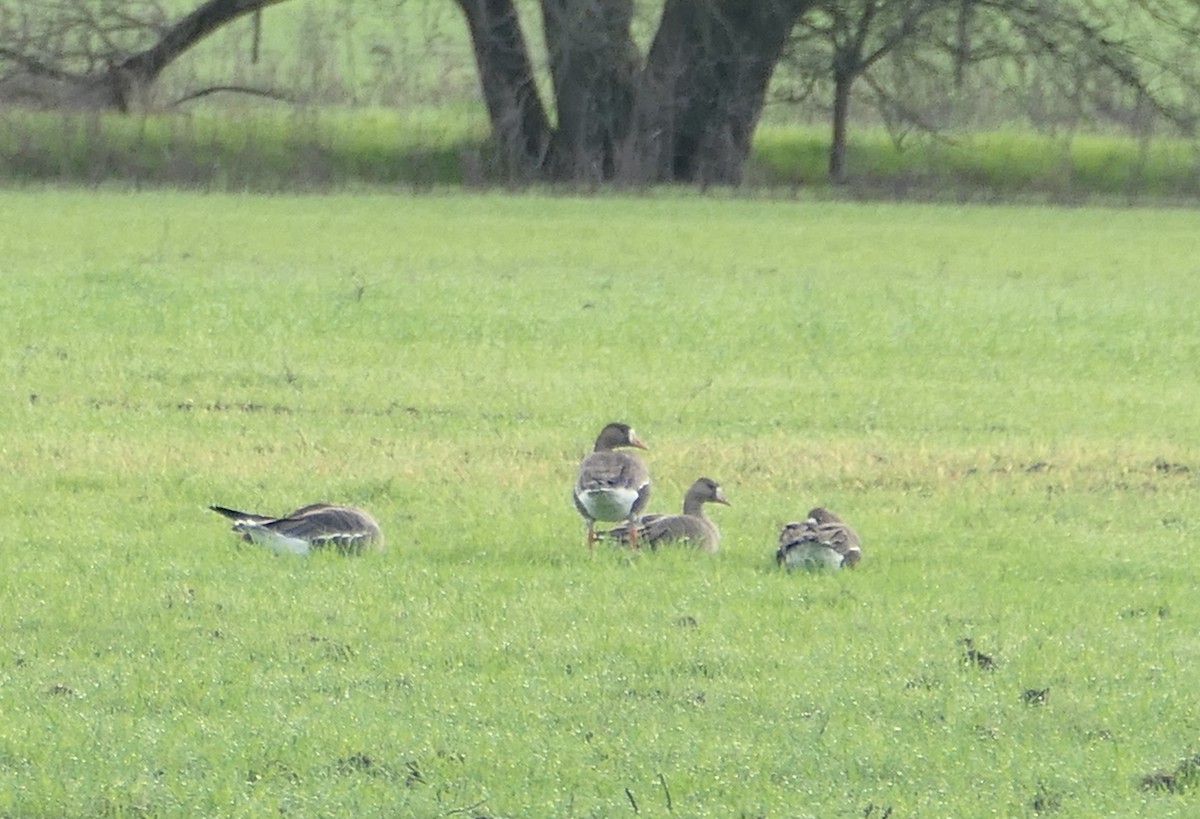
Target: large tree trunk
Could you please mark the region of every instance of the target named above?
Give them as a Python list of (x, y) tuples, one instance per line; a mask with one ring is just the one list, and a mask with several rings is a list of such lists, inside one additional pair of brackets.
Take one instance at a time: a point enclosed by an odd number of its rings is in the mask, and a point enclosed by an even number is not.
[(641, 71), (631, 35), (632, 0), (541, 0), (557, 114), (557, 128), (552, 131), (537, 95), (527, 50), (512, 0), (456, 0), (467, 16), (495, 138), (503, 151), (523, 158), (530, 175), (596, 181), (614, 179), (627, 182), (692, 181), (703, 183), (739, 183), (772, 73), (794, 24), (817, 0), (666, 0), (656, 35)]
[(653, 179), (715, 183), (739, 183), (771, 77), (789, 34), (800, 16), (812, 6), (815, 0), (666, 0), (660, 26), (649, 53), (638, 100), (639, 156)]
[(594, 182), (612, 178), (616, 171), (618, 150), (624, 145), (630, 132), (638, 57), (630, 31), (633, 13), (633, 0), (542, 0), (543, 17), (556, 103), (557, 123), (553, 147), (556, 170), (560, 177)]
[(483, 94), (487, 106), (495, 143), (500, 150), (510, 173), (525, 178), (540, 176), (546, 168), (551, 145), (552, 129), (537, 91), (532, 65), (512, 0), (456, 0), (465, 15), (470, 32)]

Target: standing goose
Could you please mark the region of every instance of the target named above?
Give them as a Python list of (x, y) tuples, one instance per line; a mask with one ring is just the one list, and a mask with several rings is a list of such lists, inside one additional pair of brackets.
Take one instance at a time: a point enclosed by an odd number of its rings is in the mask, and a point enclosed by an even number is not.
[(835, 514), (821, 506), (810, 509), (807, 520), (787, 523), (780, 532), (778, 550), (776, 554), (777, 563), (790, 569), (795, 567), (816, 568), (824, 567), (835, 569), (845, 566), (854, 566), (861, 558), (861, 542), (857, 534)]
[(234, 521), (232, 530), (241, 534), (244, 540), (266, 546), (276, 553), (288, 553), (306, 555), (313, 549), (332, 547), (344, 554), (358, 554), (371, 547), (382, 550), (384, 539), (378, 524), (367, 512), (353, 507), (320, 503), (302, 506), (282, 517), (273, 517), (244, 512), (215, 505), (208, 508)]
[[(596, 542), (595, 521), (632, 521), (643, 509), (649, 497), (651, 487), (649, 472), (643, 461), (632, 453), (615, 451), (622, 447), (648, 449), (628, 424), (613, 422), (604, 427), (595, 442), (593, 451), (580, 464), (573, 492), (575, 506), (587, 524), (587, 544), (589, 548)], [(630, 541), (637, 548), (636, 535)]]
[(697, 547), (708, 553), (718, 552), (720, 541), (720, 534), (715, 524), (705, 516), (703, 509), (705, 503), (718, 503), (727, 506), (731, 505), (725, 496), (722, 487), (710, 478), (701, 477), (694, 482), (685, 495), (682, 514), (676, 515), (651, 514), (613, 528), (605, 533), (606, 537), (622, 542), (634, 543), (639, 539), (647, 541), (653, 549), (668, 543), (686, 543)]

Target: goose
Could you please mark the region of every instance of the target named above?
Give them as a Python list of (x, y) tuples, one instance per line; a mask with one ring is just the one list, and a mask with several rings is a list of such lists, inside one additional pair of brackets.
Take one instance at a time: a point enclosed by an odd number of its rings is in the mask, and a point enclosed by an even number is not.
[[(590, 549), (597, 539), (595, 529), (595, 522), (632, 521), (645, 506), (650, 494), (651, 486), (649, 471), (643, 461), (634, 454), (616, 450), (625, 447), (648, 449), (630, 426), (624, 423), (614, 422), (605, 426), (595, 441), (593, 452), (586, 456), (580, 464), (573, 492), (575, 506), (587, 524), (587, 544)], [(637, 548), (636, 533), (630, 541)]]
[(718, 552), (721, 536), (715, 524), (704, 514), (703, 505), (707, 503), (718, 503), (727, 506), (731, 505), (719, 484), (710, 478), (700, 477), (690, 487), (684, 497), (682, 514), (675, 515), (653, 514), (646, 515), (616, 527), (604, 533), (605, 537), (624, 543), (633, 543), (640, 539), (648, 542), (651, 548), (670, 543), (687, 543), (709, 553)]
[(816, 568), (824, 567), (834, 569), (857, 564), (861, 558), (861, 542), (857, 534), (834, 513), (823, 507), (816, 507), (810, 510), (806, 520), (786, 523), (779, 534), (779, 545), (776, 555), (777, 563), (790, 569), (795, 567)]
[(371, 515), (359, 508), (323, 503), (314, 503), (299, 508), (281, 517), (274, 517), (240, 511), (216, 505), (208, 508), (234, 521), (232, 530), (241, 534), (244, 540), (266, 546), (278, 554), (286, 553), (306, 555), (313, 549), (332, 547), (344, 554), (357, 554), (369, 548), (383, 549), (384, 540), (381, 530)]

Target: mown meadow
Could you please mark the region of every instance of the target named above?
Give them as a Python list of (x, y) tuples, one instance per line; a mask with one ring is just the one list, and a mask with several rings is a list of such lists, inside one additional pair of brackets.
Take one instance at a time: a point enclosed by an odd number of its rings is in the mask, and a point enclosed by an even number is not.
[[(814, 816), (1195, 816), (1200, 720), (1200, 607), (1194, 594), (1200, 529), (1200, 337), (1195, 318), (1200, 221), (1195, 212), (795, 202), (658, 193), (635, 197), (466, 194), (271, 196), (25, 190), (2, 192), (0, 463), (6, 476), (0, 531), (0, 816)], [(719, 479), (734, 505), (711, 512), (724, 534), (721, 553), (588, 551), (568, 493), (576, 465), (605, 421), (628, 420), (649, 444), (655, 509), (672, 511), (698, 474)], [(316, 499), (364, 505), (382, 522), (388, 550), (359, 558), (275, 556), (240, 543), (208, 503), (277, 513)], [(837, 574), (781, 573), (772, 562), (777, 528), (819, 502), (841, 512), (864, 538), (864, 562)]]

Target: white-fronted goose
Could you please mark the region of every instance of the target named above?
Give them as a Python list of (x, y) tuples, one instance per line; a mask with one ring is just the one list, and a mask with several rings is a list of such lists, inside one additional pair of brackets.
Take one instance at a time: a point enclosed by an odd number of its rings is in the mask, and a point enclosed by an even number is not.
[(608, 538), (631, 544), (639, 540), (648, 542), (652, 549), (667, 543), (685, 543), (699, 548), (706, 552), (713, 553), (719, 550), (720, 534), (715, 524), (704, 515), (703, 505), (707, 503), (730, 505), (718, 483), (707, 477), (701, 477), (694, 482), (685, 495), (682, 514), (676, 515), (651, 514), (643, 516), (632, 522), (615, 527), (604, 534)]
[(821, 506), (810, 509), (807, 520), (787, 523), (780, 532), (776, 558), (779, 565), (787, 567), (824, 568), (836, 569), (845, 566), (854, 566), (861, 558), (861, 542), (857, 534), (835, 514)]
[(384, 540), (381, 530), (370, 514), (358, 508), (322, 503), (316, 503), (301, 507), (282, 517), (274, 517), (244, 512), (215, 505), (208, 508), (234, 521), (232, 530), (241, 534), (244, 540), (266, 546), (276, 553), (308, 554), (311, 550), (331, 547), (344, 554), (357, 554), (369, 548), (383, 549)]
[[(622, 447), (647, 448), (629, 425), (622, 423), (611, 423), (603, 428), (595, 442), (593, 451), (580, 464), (573, 494), (575, 505), (587, 524), (587, 543), (590, 548), (596, 541), (595, 521), (632, 521), (646, 505), (651, 489), (649, 472), (643, 461), (634, 454), (615, 450)], [(633, 543), (636, 549), (636, 534)]]

